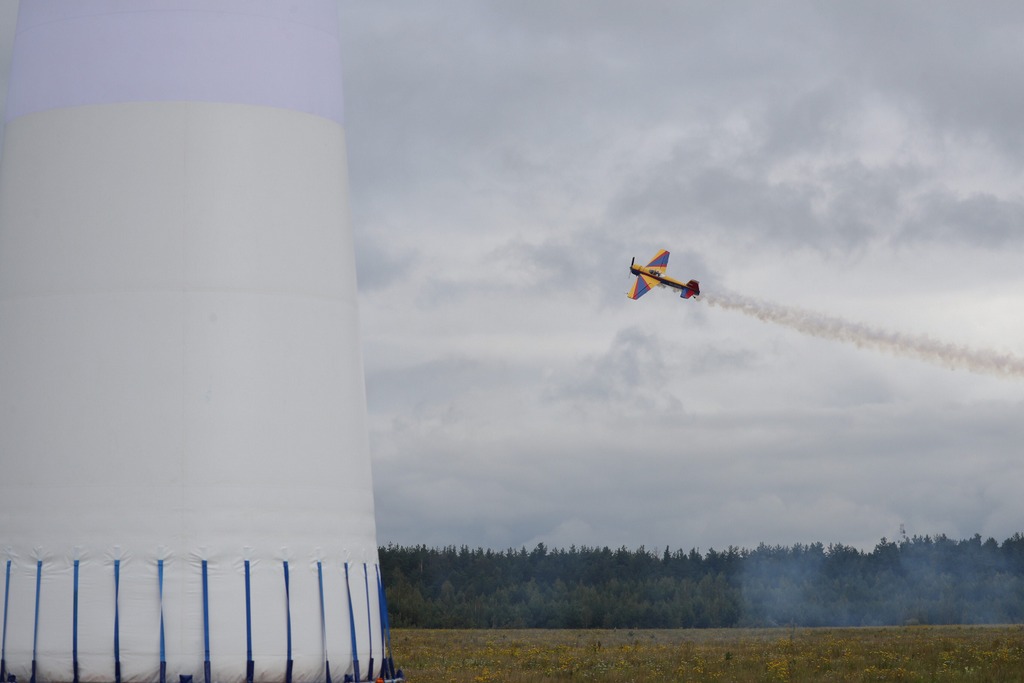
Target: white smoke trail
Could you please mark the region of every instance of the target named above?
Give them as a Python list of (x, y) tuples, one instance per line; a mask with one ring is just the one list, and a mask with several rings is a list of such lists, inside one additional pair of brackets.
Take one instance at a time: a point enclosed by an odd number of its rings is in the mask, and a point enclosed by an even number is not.
[(700, 297), (711, 306), (736, 311), (761, 320), (785, 326), (808, 335), (853, 344), (858, 347), (874, 349), (900, 356), (913, 358), (951, 368), (1006, 377), (1024, 377), (1024, 359), (1011, 355), (988, 350), (974, 349), (934, 340), (925, 336), (916, 336), (882, 330), (836, 317), (747, 297), (726, 291), (720, 291), (715, 294), (705, 294)]

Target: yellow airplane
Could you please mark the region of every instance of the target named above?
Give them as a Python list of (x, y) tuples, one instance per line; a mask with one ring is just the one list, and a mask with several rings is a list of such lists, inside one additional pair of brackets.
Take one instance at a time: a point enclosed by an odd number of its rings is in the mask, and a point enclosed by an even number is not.
[(637, 275), (637, 279), (627, 296), (632, 299), (638, 299), (655, 286), (665, 286), (681, 290), (681, 298), (688, 298), (700, 295), (699, 283), (696, 279), (685, 283), (663, 275), (667, 267), (670, 253), (666, 250), (662, 250), (645, 266), (638, 266), (635, 262), (635, 257), (631, 260), (630, 273)]

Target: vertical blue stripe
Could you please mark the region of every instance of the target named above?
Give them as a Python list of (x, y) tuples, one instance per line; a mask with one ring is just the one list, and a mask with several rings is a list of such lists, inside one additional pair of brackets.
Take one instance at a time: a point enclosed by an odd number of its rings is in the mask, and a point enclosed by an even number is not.
[(161, 558), (157, 563), (158, 571), (158, 585), (160, 621), (160, 630), (159, 635), (160, 639), (159, 648), (160, 662), (166, 662), (165, 641), (164, 608), (163, 599), (164, 567), (164, 562)]
[(0, 681), (6, 681), (6, 660), (5, 656), (6, 650), (6, 637), (10, 582), (11, 562), (9, 558), (6, 563), (6, 572), (4, 598), (3, 627), (2, 635), (0, 635)]
[(283, 563), (283, 569), (285, 589), (286, 605), (286, 635), (287, 641), (286, 646), (287, 650), (286, 667), (286, 683), (291, 683), (293, 662), (292, 651), (292, 635), (290, 611), (289, 565), (287, 559)]
[(350, 627), (352, 657), (356, 683), (361, 682), (361, 676), (358, 657), (356, 632), (350, 585), (349, 568), (349, 563), (345, 561), (344, 565), (346, 590)]
[(35, 589), (35, 613), (34, 620), (33, 643), (33, 648), (32, 659), (36, 660), (37, 650), (38, 629), (41, 586), (41, 580), (42, 560), (37, 560), (36, 584)]
[(73, 563), (73, 627), (72, 650), (73, 676), (73, 683), (78, 683), (79, 679), (78, 644), (78, 627), (79, 593), (80, 560), (76, 559)]
[(325, 664), (325, 675), (326, 683), (331, 683), (331, 678), (329, 660), (327, 649), (326, 622), (325, 611), (325, 603), (323, 585), (323, 579), (322, 562), (318, 560), (317, 565), (319, 592), (320, 601), (322, 648)]
[(41, 581), (42, 560), (37, 560), (36, 586), (35, 595), (35, 611), (33, 637), (32, 660), (32, 666), (30, 679), (31, 683), (35, 683), (36, 677), (37, 648), (39, 621)]
[(202, 560), (202, 588), (203, 608), (204, 630), (204, 677), (206, 683), (211, 683), (211, 675), (209, 613), (208, 570), (208, 560)]
[(119, 589), (120, 559), (114, 559), (115, 602), (114, 631), (114, 649), (115, 671), (115, 679), (116, 683), (120, 683), (120, 662), (119, 639)]
[(380, 614), (381, 618), (382, 638), (384, 649), (382, 667), (386, 667), (387, 678), (394, 678), (395, 670), (394, 672), (393, 656), (391, 653), (391, 640), (386, 597), (379, 564), (375, 565), (376, 571)]
[(158, 571), (159, 606), (160, 614), (159, 648), (160, 664), (160, 683), (165, 683), (166, 679), (166, 659), (165, 636), (164, 607), (164, 559), (159, 559), (157, 563)]
[(286, 600), (286, 617), (287, 659), (292, 660), (292, 638), (290, 616), (290, 601), (289, 578), (289, 568), (288, 561), (283, 561), (283, 570)]
[(250, 560), (244, 560), (245, 586), (246, 631), (247, 663), (247, 672), (246, 677), (247, 683), (253, 683), (254, 675), (254, 667), (252, 647), (251, 603)]
[(368, 647), (370, 654), (370, 659), (368, 676), (368, 680), (373, 678), (374, 661), (372, 641), (373, 637), (372, 618), (368, 577), (368, 565), (364, 562), (364, 580), (367, 614), (368, 640)]

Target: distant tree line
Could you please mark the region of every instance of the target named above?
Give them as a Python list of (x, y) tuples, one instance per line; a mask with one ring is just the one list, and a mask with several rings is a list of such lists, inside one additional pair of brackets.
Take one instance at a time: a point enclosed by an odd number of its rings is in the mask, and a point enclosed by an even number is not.
[(579, 547), (552, 550), (544, 546), (496, 551), (463, 547), (381, 546), (380, 559), (392, 626), (431, 628), (690, 628), (786, 625), (805, 626), (1012, 623), (1024, 622), (1024, 537), (1019, 532), (1000, 544), (992, 538), (949, 539), (944, 535), (903, 537), (898, 543), (884, 538), (870, 552), (839, 544), (760, 545), (753, 550), (741, 549), (650, 552), (646, 549)]

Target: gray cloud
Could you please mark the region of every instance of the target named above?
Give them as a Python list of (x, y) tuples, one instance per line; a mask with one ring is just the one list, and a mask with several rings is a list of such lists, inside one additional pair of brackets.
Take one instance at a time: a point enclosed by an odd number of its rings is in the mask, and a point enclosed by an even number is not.
[(1024, 244), (1024, 202), (1018, 199), (1008, 200), (989, 194), (973, 194), (963, 198), (933, 191), (921, 199), (916, 214), (896, 237), (898, 241), (916, 244), (926, 241), (937, 241), (945, 243), (962, 243), (996, 249), (1012, 246), (1018, 248)]
[[(1016, 506), (1004, 483), (1024, 478), (1009, 456), (1020, 390), (1016, 385), (812, 340), (654, 291), (638, 303), (624, 299), (626, 258), (672, 249), (671, 274), (699, 278), (710, 293), (723, 286), (855, 318), (880, 329), (999, 348), (1021, 346), (1020, 338), (987, 343), (982, 331), (935, 322), (963, 319), (954, 281), (922, 276), (932, 259), (952, 259), (974, 279), (1009, 272), (995, 246), (1015, 248), (1007, 219), (990, 220), (991, 235), (940, 229), (965, 222), (963, 198), (976, 195), (980, 171), (997, 182), (989, 191), (997, 216), (1012, 215), (1015, 156), (991, 144), (1002, 135), (992, 124), (939, 110), (941, 91), (893, 75), (894, 70), (913, 73), (948, 41), (940, 30), (878, 32), (878, 26), (913, 20), (886, 5), (836, 9), (800, 2), (780, 6), (652, 3), (641, 9), (614, 3), (493, 3), (459, 11), (460, 36), (443, 29), (358, 38), (367, 45), (438, 39), (429, 66), (451, 65), (446, 74), (430, 74), (421, 63), (397, 65), (397, 54), (373, 48), (387, 68), (367, 71), (349, 100), (366, 95), (351, 121), (352, 137), (369, 121), (375, 92), (394, 92), (391, 70), (416, 73), (403, 94), (414, 106), (392, 110), (404, 149), (392, 155), (378, 148), (372, 168), (395, 161), (395, 175), (360, 191), (357, 153), (352, 158), (356, 215), (406, 216), (415, 229), (391, 237), (426, 259), (453, 249), (468, 268), (439, 274), (408, 323), (433, 340), (427, 311), (436, 309), (452, 322), (444, 286), (460, 281), (458, 332), (508, 336), (502, 354), (514, 372), (448, 356), (478, 381), (464, 392), (408, 393), (424, 400), (374, 427), (379, 491), (402, 491), (378, 507), (381, 537), (402, 542), (477, 543), (498, 548), (536, 543), (701, 547), (820, 540), (870, 546), (904, 524), (913, 533), (1012, 534)], [(365, 298), (364, 313), (393, 305), (381, 292)], [(434, 224), (442, 226), (445, 250), (432, 245)], [(371, 132), (362, 143), (372, 146), (389, 135)], [(439, 347), (465, 345), (447, 332)]]

